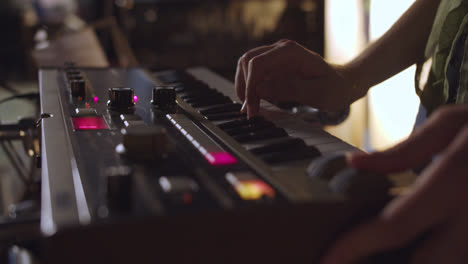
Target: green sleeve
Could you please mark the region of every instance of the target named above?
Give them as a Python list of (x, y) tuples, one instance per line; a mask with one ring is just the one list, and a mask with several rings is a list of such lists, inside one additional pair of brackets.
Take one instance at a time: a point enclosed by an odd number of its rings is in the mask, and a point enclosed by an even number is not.
[[(446, 103), (448, 98), (448, 82), (446, 76), (446, 71), (448, 63), (455, 41), (460, 33), (463, 29), (464, 20), (468, 12), (468, 1), (458, 0), (442, 0), (439, 6), (434, 22), (433, 27), (426, 46), (425, 53), (426, 60), (432, 59), (432, 64), (428, 79), (426, 83), (423, 87), (419, 86), (419, 76), (422, 63), (418, 63), (418, 68), (416, 76), (416, 91), (420, 98), (422, 104), (426, 109), (429, 115), (438, 107)], [(468, 66), (462, 65), (462, 68)], [(462, 92), (461, 88), (458, 92)]]

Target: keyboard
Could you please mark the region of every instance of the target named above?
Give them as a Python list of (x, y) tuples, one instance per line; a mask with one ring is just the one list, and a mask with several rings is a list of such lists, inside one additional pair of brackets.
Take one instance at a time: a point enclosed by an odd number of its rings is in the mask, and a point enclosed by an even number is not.
[(359, 150), (322, 130), (320, 124), (308, 122), (267, 102), (261, 102), (261, 116), (249, 119), (239, 111), (241, 106), (232, 83), (204, 67), (154, 72), (139, 68), (79, 68), (69, 64), (61, 68), (44, 68), (39, 71), (42, 121), (42, 189), (41, 230), (44, 236), (45, 254), (48, 263), (127, 263), (155, 261), (167, 263), (223, 263), (228, 262), (309, 263), (317, 259), (338, 234), (358, 221), (373, 214), (382, 206), (364, 204), (329, 188), (328, 183), (319, 177), (310, 178), (306, 171), (322, 156)]

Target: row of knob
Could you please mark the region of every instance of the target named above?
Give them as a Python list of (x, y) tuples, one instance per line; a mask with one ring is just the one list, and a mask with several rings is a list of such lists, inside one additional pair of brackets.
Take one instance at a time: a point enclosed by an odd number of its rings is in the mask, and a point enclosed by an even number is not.
[[(117, 110), (122, 109), (127, 109), (135, 105), (134, 88), (118, 87), (108, 89), (108, 104), (109, 108)], [(151, 104), (162, 110), (169, 110), (176, 105), (176, 93), (173, 87), (162, 86), (162, 87), (157, 86), (153, 88)], [(65, 69), (67, 80), (70, 86), (72, 96), (78, 98), (84, 99), (86, 96), (86, 89), (87, 85), (83, 75), (80, 71), (73, 66), (70, 66)]]
[[(119, 109), (127, 109), (135, 105), (135, 97), (133, 88), (122, 88), (119, 87), (115, 88), (108, 88), (108, 98), (109, 96), (108, 106), (112, 109), (118, 110)], [(158, 108), (162, 110), (169, 110), (176, 105), (176, 93), (173, 87), (165, 86), (157, 86), (153, 87), (151, 104)]]

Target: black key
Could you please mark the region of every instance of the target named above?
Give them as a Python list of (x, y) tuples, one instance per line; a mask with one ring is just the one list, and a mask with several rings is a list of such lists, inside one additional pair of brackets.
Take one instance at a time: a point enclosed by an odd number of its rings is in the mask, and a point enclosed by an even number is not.
[(280, 151), (261, 155), (259, 157), (269, 164), (274, 164), (292, 161), (295, 161), (315, 158), (320, 156), (321, 155), (320, 151), (316, 148), (312, 146), (308, 146), (308, 147), (300, 149), (301, 150), (284, 151)]
[(248, 115), (247, 114), (238, 112), (230, 112), (226, 113), (222, 113), (205, 115), (206, 118), (211, 121), (216, 121), (229, 119), (238, 118), (244, 118)]
[(180, 97), (185, 100), (185, 99), (197, 97), (209, 96), (219, 94), (219, 92), (213, 89), (207, 88), (209, 89), (202, 89), (191, 91), (184, 92), (179, 94)]
[(219, 99), (223, 99), (225, 96), (222, 94), (218, 92), (215, 92), (211, 94), (200, 94), (184, 98), (185, 102), (190, 103), (188, 104), (193, 103), (201, 101), (207, 101)]
[(219, 124), (218, 125), (219, 128), (224, 130), (233, 128), (241, 126), (245, 124), (247, 124), (248, 120), (247, 118), (243, 118), (241, 119), (240, 119), (229, 121)]
[(236, 103), (232, 103), (234, 104), (225, 104), (217, 106), (215, 106), (202, 110), (199, 111), (201, 115), (206, 115), (219, 113), (232, 112), (239, 112), (242, 106), (243, 105)]
[(288, 139), (277, 142), (267, 145), (250, 149), (250, 152), (257, 155), (270, 154), (268, 153), (280, 152), (285, 150), (290, 151), (303, 149), (308, 147), (307, 146), (303, 140), (299, 138), (288, 138)]
[(241, 143), (245, 143), (251, 141), (268, 139), (272, 138), (287, 137), (288, 135), (286, 131), (284, 129), (280, 128), (269, 128), (271, 129), (266, 129), (241, 135), (233, 136), (234, 139)]
[(196, 108), (201, 107), (205, 107), (207, 106), (220, 104), (227, 103), (231, 103), (232, 101), (229, 97), (225, 96), (219, 98), (217, 97), (213, 97), (205, 98), (202, 100), (190, 103), (189, 103), (192, 107)]
[(244, 126), (258, 122), (265, 121), (267, 120), (264, 117), (260, 116), (256, 116), (249, 119), (246, 118), (237, 120), (228, 121), (224, 123), (218, 125), (219, 128), (224, 130)]
[(249, 125), (237, 127), (225, 130), (226, 133), (232, 136), (243, 134), (245, 134), (268, 128), (272, 128), (275, 127), (274, 123), (264, 120), (266, 121), (261, 121), (253, 123), (247, 124)]
[(188, 97), (187, 96), (184, 100), (188, 103), (193, 103), (199, 101), (206, 101), (211, 100), (220, 99), (224, 97), (224, 95), (218, 92), (216, 92), (208, 96), (201, 94), (196, 95)]
[(199, 84), (189, 84), (185, 83), (183, 84), (178, 84), (175, 88), (176, 93), (180, 93), (196, 91), (204, 91), (210, 89), (207, 85)]

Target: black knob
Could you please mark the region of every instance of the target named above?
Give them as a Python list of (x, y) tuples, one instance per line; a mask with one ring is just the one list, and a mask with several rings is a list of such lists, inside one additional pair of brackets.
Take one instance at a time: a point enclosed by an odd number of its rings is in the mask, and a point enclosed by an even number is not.
[(106, 172), (106, 194), (107, 206), (111, 212), (125, 212), (131, 210), (131, 200), (132, 170), (129, 166), (115, 166), (107, 168)]
[(134, 100), (134, 89), (130, 88), (124, 88), (119, 87), (115, 88), (109, 88), (108, 93), (109, 100), (108, 101), (108, 106), (112, 109), (127, 109), (134, 106), (135, 105)]
[(153, 88), (153, 98), (151, 102), (154, 106), (162, 110), (168, 110), (176, 106), (176, 92), (173, 86), (158, 86)]
[(84, 80), (82, 78), (80, 79), (76, 78), (78, 79), (74, 79), (70, 80), (71, 92), (73, 97), (80, 97), (84, 98), (86, 95), (86, 84)]

